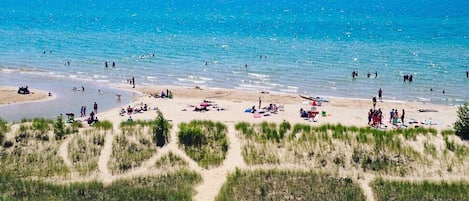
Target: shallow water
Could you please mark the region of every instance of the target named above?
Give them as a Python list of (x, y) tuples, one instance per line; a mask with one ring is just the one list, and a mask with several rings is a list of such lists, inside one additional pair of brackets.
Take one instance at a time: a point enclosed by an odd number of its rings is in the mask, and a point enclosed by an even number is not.
[[(39, 75), (39, 82), (46, 83), (56, 79), (74, 80), (79, 83), (123, 84), (134, 75), (137, 85), (167, 85), (230, 88), (259, 91), (272, 91), (313, 95), (361, 98), (371, 99), (382, 87), (384, 99), (428, 102), (452, 105), (458, 105), (469, 100), (469, 79), (465, 77), (465, 71), (469, 70), (469, 14), (467, 1), (396, 1), (384, 2), (371, 0), (357, 1), (238, 1), (133, 1), (55, 0), (49, 1), (33, 0), (27, 5), (9, 1), (0, 1), (0, 66), (3, 70), (27, 72)], [(402, 76), (411, 73), (414, 78), (414, 83), (403, 83)], [(2, 82), (13, 82), (10, 77), (0, 74)], [(377, 71), (379, 76), (367, 78), (366, 74)], [(352, 79), (352, 71), (359, 71), (358, 78)], [(109, 61), (109, 68), (104, 67), (104, 61)], [(116, 67), (110, 65), (114, 60)]]
[[(79, 82), (74, 80), (59, 78), (51, 79), (44, 83), (43, 77), (33, 74), (24, 73), (20, 74), (16, 73), (0, 73), (2, 77), (9, 78), (0, 80), (0, 85), (17, 86), (33, 86), (33, 88), (53, 93), (57, 98), (47, 101), (35, 102), (0, 106), (0, 118), (10, 121), (19, 121), (24, 118), (29, 119), (37, 117), (42, 117), (51, 119), (55, 119), (59, 114), (74, 113), (75, 117), (79, 117), (81, 106), (86, 106), (87, 116), (92, 111), (94, 102), (98, 102), (98, 118), (99, 113), (116, 107), (126, 105), (140, 95), (133, 92), (115, 89), (105, 85), (90, 84), (89, 82)], [(85, 86), (85, 91), (73, 91), (72, 89), (75, 87), (81, 88), (81, 86)], [(121, 94), (120, 101), (116, 97), (117, 93)], [(28, 83), (23, 81), (28, 79)]]

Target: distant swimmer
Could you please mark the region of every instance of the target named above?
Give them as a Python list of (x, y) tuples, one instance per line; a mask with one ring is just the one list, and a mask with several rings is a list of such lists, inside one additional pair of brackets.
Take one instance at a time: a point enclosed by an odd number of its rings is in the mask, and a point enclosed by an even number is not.
[(205, 63), (206, 67), (208, 64), (207, 60)]
[(106, 61), (104, 62), (105, 68), (108, 68), (108, 62)]
[(441, 92), (444, 94), (447, 92), (444, 90)]
[(112, 64), (113, 69), (116, 65), (114, 61), (113, 60)]
[(245, 66), (246, 70), (248, 66), (246, 63)]
[(378, 75), (377, 71), (376, 70), (375, 73), (374, 72), (375, 75), (375, 79)]
[(466, 71), (466, 78), (469, 78), (469, 71)]
[(369, 71), (367, 74), (367, 78), (370, 78), (371, 74)]

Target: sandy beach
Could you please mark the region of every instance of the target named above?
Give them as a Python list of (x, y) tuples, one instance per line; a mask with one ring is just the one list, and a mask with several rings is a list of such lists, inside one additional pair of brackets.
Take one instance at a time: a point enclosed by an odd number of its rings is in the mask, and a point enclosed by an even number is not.
[(27, 102), (42, 101), (50, 100), (54, 99), (54, 96), (49, 96), (47, 92), (35, 89), (29, 89), (31, 93), (29, 94), (21, 94), (17, 93), (18, 91), (18, 87), (0, 86), (0, 106), (6, 105), (23, 103)]
[[(145, 94), (132, 103), (131, 107), (139, 107), (146, 104), (152, 109), (156, 107), (162, 111), (165, 117), (175, 122), (186, 122), (195, 119), (205, 119), (226, 122), (237, 122), (241, 121), (252, 122), (277, 122), (288, 121), (292, 123), (331, 124), (340, 124), (359, 127), (368, 126), (367, 114), (372, 107), (372, 100), (323, 97), (328, 102), (323, 102), (316, 108), (321, 114), (324, 110), (325, 116), (320, 115), (316, 123), (300, 117), (299, 109), (310, 110), (312, 101), (303, 98), (295, 94), (267, 93), (260, 92), (223, 89), (206, 89), (168, 86), (157, 87), (143, 86), (135, 89)], [(457, 118), (457, 107), (451, 106), (413, 102), (389, 101), (384, 98), (382, 102), (377, 102), (376, 109), (381, 109), (384, 115), (383, 128), (388, 127), (389, 129), (393, 127), (389, 120), (389, 112), (393, 109), (397, 109), (400, 114), (403, 108), (405, 112), (405, 121), (414, 120), (420, 122), (413, 125), (432, 127), (438, 129), (451, 129)], [(259, 104), (259, 97), (261, 101), (261, 108), (274, 104), (280, 107), (277, 113), (265, 113), (269, 115), (258, 118), (254, 118), (252, 114), (244, 111), (253, 107), (258, 108)], [(130, 116), (119, 116), (119, 111), (126, 108), (120, 107), (98, 114), (99, 118), (117, 122), (125, 120)], [(132, 118), (146, 120), (156, 118), (156, 113), (151, 111), (132, 115)], [(204, 100), (209, 102), (216, 107), (209, 106), (207, 112), (194, 112), (195, 106), (199, 107)], [(173, 99), (161, 98), (154, 98), (150, 94), (161, 94), (167, 90), (173, 93)], [(438, 112), (420, 112), (419, 109), (434, 110)], [(422, 122), (429, 124), (425, 126)]]

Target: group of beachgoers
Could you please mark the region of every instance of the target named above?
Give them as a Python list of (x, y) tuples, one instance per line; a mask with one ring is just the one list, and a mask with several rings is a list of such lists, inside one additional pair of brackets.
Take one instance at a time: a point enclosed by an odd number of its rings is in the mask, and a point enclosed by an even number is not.
[[(382, 110), (374, 108), (369, 110), (368, 115), (368, 125), (369, 125), (375, 128), (381, 128), (381, 125), (383, 125), (382, 119), (383, 121), (384, 117)], [(393, 108), (390, 112), (389, 119), (389, 123), (390, 123), (394, 126), (398, 127), (401, 126), (405, 126), (405, 111), (406, 110), (402, 109), (402, 113), (399, 114), (398, 110)]]
[[(149, 110), (149, 106), (145, 103), (140, 103), (140, 106), (131, 107), (130, 105), (126, 108), (128, 109), (121, 108), (120, 112), (119, 113), (120, 116), (125, 116), (125, 114), (129, 115), (129, 121), (132, 120), (132, 114), (142, 113)], [(157, 109), (156, 107), (155, 109)]]
[(162, 93), (154, 93), (156, 94), (150, 93), (151, 98), (152, 97), (157, 98), (167, 98), (171, 99), (173, 98), (173, 94), (172, 91), (171, 91), (168, 89), (166, 89), (166, 93), (163, 89), (163, 91), (160, 92)]
[[(306, 119), (306, 120), (310, 120), (317, 123), (319, 115), (319, 111), (317, 108), (317, 107), (322, 105), (321, 101), (319, 97), (315, 97), (317, 98), (312, 99), (311, 104), (311, 109), (309, 110), (305, 110), (302, 108), (300, 108), (299, 113), (300, 113), (300, 117)], [(327, 116), (326, 115), (325, 111), (322, 111), (322, 115), (325, 116)]]
[[(108, 61), (105, 61), (104, 64), (105, 68), (108, 68), (109, 66), (109, 65)], [(111, 65), (114, 69), (116, 67), (116, 63), (113, 61), (112, 61)]]
[(19, 86), (17, 93), (20, 94), (30, 94), (31, 92), (29, 90), (28, 86), (23, 87), (22, 85), (20, 88)]
[(252, 107), (245, 110), (246, 113), (250, 113), (254, 114), (254, 118), (258, 118), (262, 116), (270, 116), (270, 114), (277, 114), (279, 110), (280, 111), (283, 111), (284, 106), (282, 105), (278, 105), (274, 103), (270, 103), (266, 106), (262, 107), (262, 99), (263, 98), (259, 97), (258, 104), (257, 108), (254, 104)]
[[(352, 73), (352, 78), (354, 78), (354, 79), (358, 77), (358, 71), (355, 71), (355, 69)], [(378, 74), (376, 70), (374, 73), (374, 76), (375, 78), (378, 77)], [(368, 72), (367, 74), (367, 78), (370, 78), (371, 76), (371, 72)]]
[(135, 77), (133, 76), (132, 78), (128, 79), (127, 78), (127, 82), (133, 87), (131, 88), (135, 88)]
[[(93, 111), (90, 112), (89, 116), (90, 117), (86, 119), (87, 123), (90, 125), (94, 123), (98, 122), (98, 119), (96, 115), (97, 115), (98, 111), (98, 106), (97, 102), (94, 102), (93, 107)], [(80, 113), (80, 117), (86, 117), (86, 106), (81, 106)]]

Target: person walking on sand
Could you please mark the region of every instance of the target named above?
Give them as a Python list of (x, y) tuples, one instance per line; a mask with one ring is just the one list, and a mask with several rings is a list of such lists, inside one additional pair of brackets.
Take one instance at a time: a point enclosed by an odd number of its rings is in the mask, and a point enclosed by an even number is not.
[(401, 124), (404, 125), (405, 121), (404, 123), (405, 115), (405, 111), (406, 110), (402, 109), (402, 113), (400, 119), (401, 117)]
[(376, 97), (373, 97), (372, 99), (373, 105), (373, 109), (377, 108), (376, 107), (376, 103), (377, 101)]
[(383, 89), (379, 88), (378, 95), (380, 101), (382, 102), (382, 90)]
[(261, 102), (261, 97), (259, 97), (259, 104), (258, 108), (260, 111), (261, 108), (261, 104), (262, 100)]
[(95, 115), (96, 113), (97, 115), (98, 105), (95, 101), (93, 106), (94, 112)]

